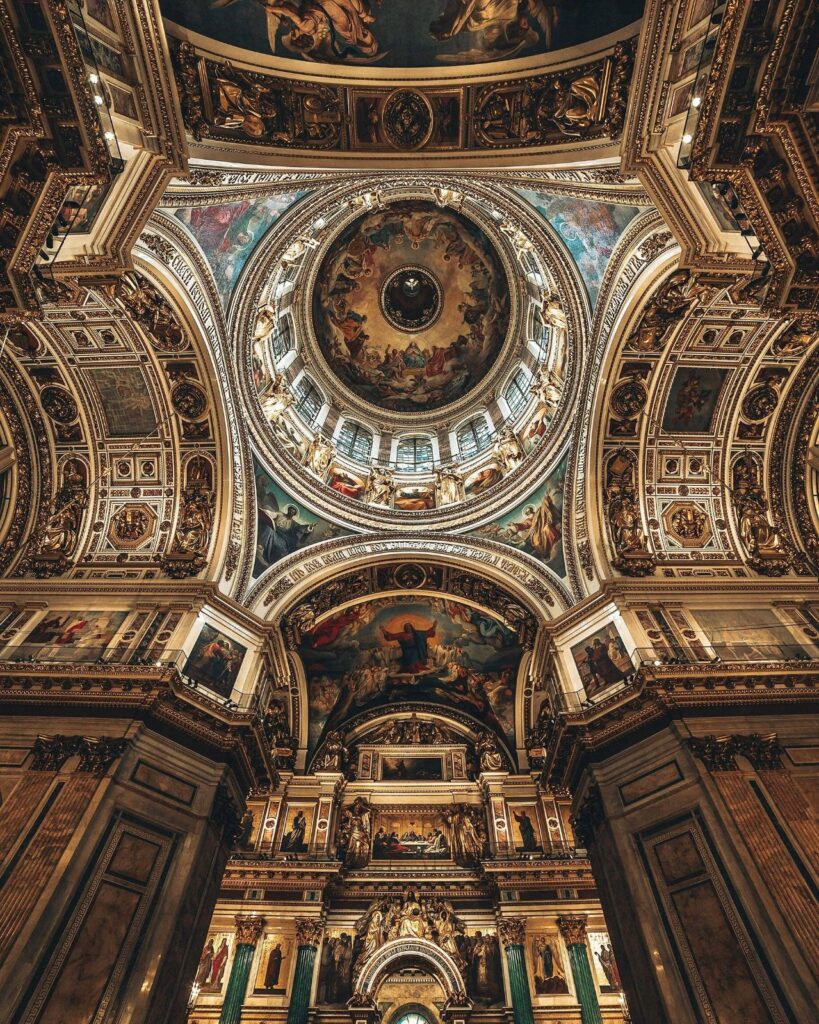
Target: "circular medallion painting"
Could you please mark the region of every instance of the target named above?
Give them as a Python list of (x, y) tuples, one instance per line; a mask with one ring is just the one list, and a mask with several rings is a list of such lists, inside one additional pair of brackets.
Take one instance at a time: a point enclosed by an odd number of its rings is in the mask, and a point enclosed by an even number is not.
[(337, 378), (363, 400), (391, 411), (430, 411), (457, 401), (484, 378), (502, 348), (509, 323), (509, 287), (505, 271), (491, 242), (479, 227), (457, 211), (422, 200), (402, 200), (360, 216), (333, 241), (319, 268), (312, 304), (314, 327), (320, 349)]

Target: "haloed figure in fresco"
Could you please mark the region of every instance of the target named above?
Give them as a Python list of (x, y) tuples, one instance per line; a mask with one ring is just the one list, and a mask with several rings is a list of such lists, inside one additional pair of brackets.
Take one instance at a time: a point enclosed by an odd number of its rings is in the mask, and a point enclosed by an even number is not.
[(311, 750), (315, 750), (323, 734), (338, 727), (352, 716), (371, 709), (407, 701), (431, 703), (461, 710), (490, 728), (510, 747), (514, 747), (514, 687), (522, 650), (514, 633), (493, 617), (453, 600), (396, 598), (384, 598), (354, 606), (325, 619), (304, 635), (298, 651), (304, 666), (310, 698), (309, 741)]

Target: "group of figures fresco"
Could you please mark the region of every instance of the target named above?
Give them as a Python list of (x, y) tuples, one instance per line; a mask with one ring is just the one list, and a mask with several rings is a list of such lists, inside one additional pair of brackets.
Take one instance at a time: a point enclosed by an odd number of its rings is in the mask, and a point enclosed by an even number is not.
[(591, 697), (612, 684), (624, 682), (634, 674), (634, 666), (623, 642), (617, 630), (612, 624), (598, 630), (580, 643), (573, 646), (571, 652), (585, 689), (587, 697)]
[(467, 993), (475, 1002), (487, 1006), (502, 1002), (503, 994), (499, 941), (496, 935), (487, 931), (467, 929), (448, 900), (437, 897), (424, 897), (409, 888), (399, 896), (388, 897), (374, 901), (351, 930), (329, 935), (325, 938), (321, 953), (317, 999), (318, 1005), (346, 1003), (355, 990), (356, 981), (367, 961), (386, 943), (396, 939), (427, 940), (437, 945), (455, 961), (465, 981)]
[(225, 698), (230, 697), (247, 650), (246, 646), (229, 637), (209, 624), (204, 624), (183, 669), (183, 674), (194, 681), (202, 684)]
[(642, 16), (643, 0), (618, 0), (601, 6), (586, 0), (548, 2), (544, 0), (414, 0), (411, 17), (401, 0), (211, 0), (161, 0), (163, 14), (178, 24), (233, 45), (289, 58), (350, 65), (379, 63), (391, 67), (431, 66), (440, 63), (471, 63), (530, 56), (582, 43), (624, 27)]
[[(371, 211), (349, 225), (332, 244), (320, 267), (313, 295), (313, 321), (321, 351), (335, 374), (363, 400), (394, 411), (430, 411), (457, 400), (484, 377), (504, 344), (509, 318), (509, 292), (504, 271), (490, 242), (478, 227), (455, 210), (420, 200), (405, 200)], [(436, 317), (411, 330), (397, 325), (395, 319), (385, 315), (385, 300), (391, 280), (400, 273), (408, 274), (405, 284), (426, 285), (430, 290), (430, 301), (441, 302)], [(421, 271), (416, 280), (409, 276), (409, 267)]]
[(309, 699), (309, 750), (313, 753), (324, 736), (361, 712), (401, 702), (422, 702), (435, 704), (468, 714), (493, 731), (510, 749), (514, 749), (514, 697), (516, 677), (522, 652), (515, 634), (496, 618), (456, 601), (440, 599), (390, 597), (362, 603), (331, 615), (302, 636), (298, 651), (306, 674)]
[(563, 528), (562, 517), (566, 463), (565, 458), (546, 480), (515, 508), (489, 523), (474, 530), (476, 536), (500, 542), (539, 559), (559, 576), (564, 577), (566, 572), (563, 544)]

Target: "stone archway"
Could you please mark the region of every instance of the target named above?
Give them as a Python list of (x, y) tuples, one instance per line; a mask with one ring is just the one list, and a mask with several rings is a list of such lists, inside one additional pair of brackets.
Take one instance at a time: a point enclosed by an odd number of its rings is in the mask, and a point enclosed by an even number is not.
[(391, 940), (379, 948), (363, 966), (358, 978), (355, 992), (348, 1004), (353, 1024), (379, 1024), (380, 1020), (376, 997), (381, 982), (400, 962), (409, 960), (423, 963), (440, 984), (446, 996), (446, 1002), (442, 1012), (442, 1019), (449, 1024), (465, 1024), (472, 1008), (471, 1002), (466, 995), (464, 979), (454, 959), (436, 944), (425, 939), (403, 937)]

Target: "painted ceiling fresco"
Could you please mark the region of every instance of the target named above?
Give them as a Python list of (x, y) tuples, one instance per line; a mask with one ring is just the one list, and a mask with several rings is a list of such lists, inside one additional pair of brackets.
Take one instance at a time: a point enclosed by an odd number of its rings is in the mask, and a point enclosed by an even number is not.
[(526, 499), (513, 509), (491, 522), (472, 531), (475, 536), (500, 542), (539, 559), (560, 577), (565, 577), (566, 572), (563, 543), (563, 499), (567, 462), (565, 457), (547, 479), (528, 495)]
[(257, 525), (256, 548), (253, 576), (257, 578), (279, 560), (318, 542), (349, 534), (349, 531), (316, 515), (282, 489), (263, 466), (254, 458), (254, 470), (257, 505)]
[(645, 0), (559, 0), (553, 4), (537, 0), (412, 0), (297, 0), (161, 0), (162, 15), (180, 26), (232, 46), (285, 58), (353, 66), (420, 67), (478, 63), (533, 56), (582, 44), (626, 27), (641, 17)]
[(173, 215), (187, 227), (199, 245), (208, 261), (224, 308), (228, 306), (235, 285), (254, 248), (266, 232), (284, 212), (306, 193), (294, 192), (220, 205), (178, 208)]
[(457, 400), (486, 375), (504, 343), (509, 319), (509, 293), (506, 276), (492, 245), (479, 228), (457, 212), (422, 200), (405, 200), (371, 212), (348, 225), (331, 246), (320, 267), (313, 297), (313, 318), (317, 339), (327, 362), (339, 379), (366, 402), (396, 411), (430, 411)]
[(452, 600), (396, 596), (363, 603), (332, 615), (304, 636), (298, 651), (305, 669), (309, 700), (309, 749), (311, 756), (325, 735), (352, 716), (369, 709), (386, 708), (403, 701), (424, 702), (464, 712), (491, 728), (514, 751), (514, 699), (515, 681), (522, 652), (515, 634), (492, 616)]
[(535, 207), (557, 232), (570, 251), (589, 294), (590, 307), (594, 309), (608, 262), (619, 239), (632, 220), (647, 209), (635, 206), (610, 204), (578, 198), (552, 195), (526, 190), (519, 190), (521, 195)]

